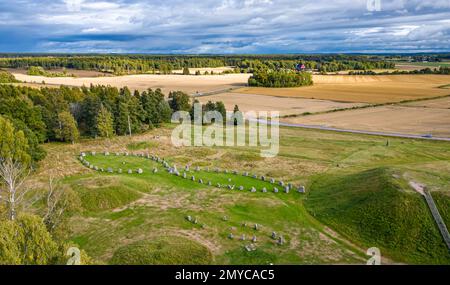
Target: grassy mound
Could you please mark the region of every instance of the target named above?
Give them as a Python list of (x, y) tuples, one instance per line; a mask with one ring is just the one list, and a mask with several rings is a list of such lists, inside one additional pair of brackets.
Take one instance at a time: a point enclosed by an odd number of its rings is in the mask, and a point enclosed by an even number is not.
[(74, 186), (74, 190), (78, 193), (81, 201), (82, 208), (91, 212), (97, 212), (112, 209), (126, 205), (140, 198), (141, 194), (137, 191), (123, 185), (118, 184), (113, 178), (108, 182), (101, 179), (94, 180), (92, 179), (87, 179), (81, 184)]
[(450, 257), (442, 238), (423, 197), (414, 192), (405, 190), (409, 188), (404, 180), (394, 178), (392, 171), (385, 168), (378, 168), (355, 174), (342, 176), (327, 174), (315, 180), (311, 187), (311, 191), (305, 204), (309, 212), (323, 222), (364, 248), (379, 247), (383, 255), (391, 257), (396, 261), (418, 264), (425, 263), (431, 264), (440, 263), (450, 263)]
[(151, 240), (142, 240), (120, 248), (115, 252), (110, 262), (111, 264), (132, 265), (201, 265), (210, 264), (212, 260), (212, 254), (206, 247), (194, 241), (184, 238), (176, 236), (167, 236)]

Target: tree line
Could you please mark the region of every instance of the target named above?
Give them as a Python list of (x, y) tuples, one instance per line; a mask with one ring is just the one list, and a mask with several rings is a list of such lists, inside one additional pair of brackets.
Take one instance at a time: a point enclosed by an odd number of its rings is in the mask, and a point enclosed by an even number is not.
[(47, 70), (64, 68), (86, 70), (93, 70), (112, 73), (117, 75), (124, 74), (155, 73), (167, 74), (180, 69), (186, 74), (186, 68), (193, 68), (231, 66), (237, 67), (231, 72), (242, 73), (251, 73), (263, 69), (295, 69), (296, 64), (303, 63), (307, 68), (325, 72), (331, 72), (349, 70), (386, 69), (395, 67), (395, 63), (385, 60), (380, 56), (348, 55), (256, 55), (234, 56), (221, 56), (157, 55), (38, 55), (16, 55), (6, 54), (0, 57), (0, 68), (20, 68), (41, 67)]
[(450, 73), (450, 67), (441, 67), (437, 68), (426, 68), (419, 70), (413, 70), (409, 71), (405, 70), (397, 70), (390, 72), (375, 72), (370, 70), (364, 71), (351, 71), (350, 70), (349, 75), (393, 75), (414, 74), (432, 74), (445, 75), (449, 75)]
[(285, 87), (296, 87), (313, 85), (312, 74), (308, 72), (296, 72), (288, 70), (261, 70), (256, 72), (249, 78), (248, 82), (249, 86), (264, 87), (272, 87), (276, 88)]
[[(81, 136), (88, 137), (104, 137), (109, 138), (116, 135), (127, 135), (141, 133), (153, 128), (160, 127), (163, 123), (170, 122), (172, 113), (176, 111), (185, 111), (190, 112), (192, 108), (190, 95), (180, 91), (169, 92), (168, 101), (160, 89), (153, 90), (149, 89), (142, 92), (136, 91), (132, 92), (126, 87), (120, 89), (108, 86), (73, 87), (45, 88), (37, 89), (28, 87), (9, 85), (0, 85), (0, 116), (12, 124), (15, 129), (21, 131), (27, 141), (27, 151), (31, 161), (37, 161), (45, 157), (45, 152), (39, 144), (48, 141), (60, 141), (72, 143), (77, 141)], [(222, 102), (215, 102), (216, 110), (222, 113), (226, 113), (225, 107)]]

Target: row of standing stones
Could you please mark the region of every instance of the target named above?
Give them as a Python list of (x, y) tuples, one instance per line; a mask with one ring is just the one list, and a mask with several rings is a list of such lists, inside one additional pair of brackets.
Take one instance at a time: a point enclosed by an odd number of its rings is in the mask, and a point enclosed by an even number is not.
[[(212, 181), (205, 182), (201, 179), (196, 180), (195, 175), (188, 176), (187, 172), (191, 172), (189, 165), (185, 165), (183, 174), (180, 173), (175, 164), (171, 167), (167, 161), (163, 158), (147, 154), (137, 153), (139, 154), (124, 152), (126, 153), (115, 153), (115, 156), (131, 156), (147, 158), (162, 164), (163, 166), (169, 173), (177, 176), (181, 176), (185, 179), (189, 179), (193, 181), (197, 181), (201, 184), (206, 184), (209, 186), (213, 186)], [(277, 181), (273, 178), (268, 179), (264, 176), (259, 177), (256, 175), (251, 175), (247, 172), (243, 172), (243, 176), (262, 180), (283, 187), (285, 193), (289, 193), (289, 191), (295, 187), (290, 183), (286, 184), (282, 181)], [(103, 172), (114, 173), (113, 169), (109, 166), (106, 170), (93, 165), (85, 159), (86, 153), (82, 152), (79, 157), (80, 161), (88, 168)], [(250, 251), (256, 250), (257, 235), (252, 235), (250, 244), (244, 246), (245, 250)], [(278, 235), (276, 232), (272, 232), (270, 236), (274, 241), (275, 239), (277, 245), (282, 245), (286, 242), (282, 235)], [(134, 173), (143, 174), (143, 169), (139, 168), (136, 170), (128, 169), (126, 173), (130, 174)], [(224, 187), (231, 190), (235, 189), (235, 185), (222, 185), (217, 182), (216, 187), (220, 188)], [(192, 223), (199, 224), (198, 219), (187, 215), (186, 220)], [(248, 239), (244, 233), (237, 237), (241, 241), (245, 241)], [(297, 192), (301, 193), (305, 193), (305, 187), (302, 186), (297, 187)], [(234, 175), (239, 175), (238, 171), (234, 171), (224, 170), (223, 173), (231, 173)], [(254, 224), (252, 228), (256, 231), (259, 231), (262, 225)], [(228, 235), (228, 239), (235, 239), (235, 234), (231, 231)], [(222, 172), (218, 167), (211, 171), (218, 173)], [(278, 187), (273, 187), (273, 192), (278, 193), (279, 191)], [(250, 192), (257, 192), (256, 187), (251, 187)], [(194, 170), (196, 172), (202, 171), (198, 165)], [(152, 172), (157, 174), (158, 168), (154, 167)], [(109, 157), (110, 153), (107, 151), (102, 154)], [(116, 173), (123, 173), (123, 169), (118, 169)], [(245, 190), (244, 186), (239, 186), (238, 190)], [(223, 220), (228, 222), (228, 217), (224, 216)], [(93, 156), (98, 154), (95, 152), (89, 152)], [(206, 228), (206, 224), (201, 224), (201, 228)], [(266, 186), (261, 191), (263, 192), (267, 192)], [(247, 228), (247, 223), (243, 223), (242, 226)], [(210, 172), (210, 168), (206, 168), (205, 171)], [(231, 183), (231, 177), (227, 180)]]
[[(189, 175), (186, 173), (191, 172), (189, 165), (185, 165), (182, 175), (175, 165), (171, 166), (166, 160), (153, 155), (140, 153), (131, 153), (126, 152), (122, 153), (116, 152), (114, 156), (132, 156), (146, 158), (162, 164), (163, 166), (170, 174), (197, 182), (201, 184), (205, 184), (209, 186), (213, 186), (212, 181), (205, 181), (202, 179), (196, 179), (195, 175)], [(288, 194), (291, 190), (295, 190), (299, 193), (305, 193), (306, 191), (305, 186), (299, 186), (295, 187), (291, 182), (286, 184), (282, 181), (277, 181), (273, 178), (267, 178), (264, 176), (259, 176), (255, 174), (252, 175), (248, 172), (243, 172), (243, 176), (261, 180), (269, 183), (275, 185), (272, 190), (275, 194), (281, 191)], [(106, 169), (97, 167), (86, 160), (86, 152), (81, 152), (79, 159), (85, 166), (97, 171), (103, 172), (114, 173), (114, 169), (110, 167)], [(244, 186), (238, 186), (229, 184), (223, 185), (217, 182), (214, 186), (218, 188), (227, 188), (230, 190), (236, 189), (242, 191), (246, 190)], [(141, 174), (144, 172), (141, 168), (135, 169), (137, 170), (128, 169), (126, 173), (130, 174), (134, 173)], [(223, 173), (228, 174), (239, 175), (238, 170), (231, 171), (224, 169)], [(207, 172), (212, 171), (216, 173), (221, 173), (223, 172), (218, 167), (211, 171), (208, 167), (203, 170)], [(253, 193), (257, 192), (256, 187), (252, 186), (249, 191)], [(268, 192), (267, 188), (265, 186), (260, 190), (264, 193)], [(198, 172), (202, 170), (198, 165), (193, 171)], [(152, 171), (154, 173), (158, 173), (158, 168), (154, 167)], [(116, 173), (123, 174), (123, 169), (118, 169)], [(102, 154), (106, 156), (112, 155), (107, 151)], [(90, 152), (90, 155), (95, 156), (97, 152)], [(231, 182), (231, 178), (229, 178), (227, 182)]]
[[(251, 244), (245, 245), (244, 248), (248, 251), (252, 251), (256, 250), (256, 244), (258, 239), (256, 233), (261, 231), (262, 226), (256, 223), (250, 226), (247, 222), (243, 222), (242, 225), (243, 228), (250, 227), (256, 232), (248, 238), (251, 242)], [(237, 239), (240, 241), (246, 241), (247, 237), (245, 233), (237, 234), (233, 233), (237, 229), (234, 227), (230, 227), (230, 233), (227, 235), (228, 239), (233, 240)], [(285, 245), (285, 240), (283, 236), (274, 231), (271, 231), (270, 238), (275, 241), (277, 245)], [(206, 228), (206, 224), (201, 224), (197, 218), (187, 215), (186, 220), (194, 224), (200, 224), (200, 225), (202, 229)], [(228, 216), (223, 216), (222, 220), (226, 222), (228, 221)]]

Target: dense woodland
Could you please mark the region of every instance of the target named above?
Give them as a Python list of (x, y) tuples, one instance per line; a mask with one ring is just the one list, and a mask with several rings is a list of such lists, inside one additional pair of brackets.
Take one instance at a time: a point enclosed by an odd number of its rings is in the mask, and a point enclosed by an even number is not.
[[(140, 133), (170, 121), (172, 112), (180, 110), (190, 112), (192, 108), (190, 96), (180, 91), (170, 92), (168, 101), (159, 89), (140, 92), (136, 91), (132, 92), (126, 87), (121, 89), (107, 86), (94, 86), (79, 88), (73, 88), (62, 86), (58, 88), (45, 88), (39, 89), (9, 85), (0, 85), (0, 116), (12, 123), (15, 129), (23, 132), (28, 142), (27, 151), (33, 161), (38, 161), (46, 155), (39, 144), (48, 141), (62, 141), (72, 143), (78, 140), (80, 136), (97, 137), (110, 137), (114, 135), (124, 135)], [(224, 104), (218, 101), (213, 109), (222, 113), (226, 112)]]
[(276, 88), (285, 87), (293, 87), (308, 86), (313, 84), (312, 74), (308, 72), (296, 72), (288, 70), (281, 70), (277, 71), (273, 70), (261, 70), (256, 72), (249, 78), (248, 82), (249, 86), (266, 87), (272, 87)]
[(376, 56), (350, 55), (257, 55), (235, 56), (184, 56), (178, 55), (174, 56), (164, 55), (29, 55), (28, 56), (5, 54), (0, 56), (0, 68), (28, 68), (34, 66), (41, 67), (47, 70), (63, 68), (101, 71), (116, 74), (156, 73), (168, 74), (175, 70), (181, 70), (185, 68), (193, 68), (231, 66), (235, 66), (234, 73), (251, 73), (264, 69), (276, 70), (283, 69), (295, 69), (297, 64), (302, 63), (309, 69), (314, 69), (323, 72), (332, 72), (348, 70), (388, 69), (395, 67), (395, 63), (387, 61), (382, 57)]

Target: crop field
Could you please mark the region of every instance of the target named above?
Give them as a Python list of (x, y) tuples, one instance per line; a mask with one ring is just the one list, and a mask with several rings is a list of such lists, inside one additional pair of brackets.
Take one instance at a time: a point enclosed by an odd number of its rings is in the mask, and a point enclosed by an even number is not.
[(393, 106), (385, 106), (354, 110), (350, 110), (309, 116), (301, 116), (293, 118), (283, 118), (281, 121), (290, 123), (326, 126), (346, 129), (372, 131), (380, 131), (394, 133), (423, 135), (428, 134), (440, 137), (450, 137), (450, 109), (446, 108), (436, 108), (408, 107), (395, 105)]
[(281, 97), (300, 98), (305, 98), (336, 101), (341, 102), (366, 103), (379, 103), (396, 102), (449, 95), (450, 91), (438, 87), (450, 83), (450, 76), (446, 75), (422, 75), (358, 76), (332, 75), (327, 76), (317, 75), (312, 78), (314, 78), (314, 86), (295, 88), (243, 88), (233, 91), (237, 93), (248, 94), (268, 95)]
[[(72, 215), (70, 222), (73, 227), (70, 239), (100, 263), (113, 264), (180, 264), (270, 264), (365, 263), (365, 249), (372, 246), (381, 247), (384, 263), (450, 263), (450, 257), (436, 227), (427, 212), (424, 200), (407, 182), (413, 181), (424, 184), (440, 199), (442, 211), (446, 213), (450, 198), (447, 186), (450, 176), (450, 143), (397, 139), (391, 139), (388, 147), (384, 137), (344, 134), (288, 128), (281, 128), (280, 154), (274, 158), (260, 158), (258, 148), (250, 147), (241, 148), (203, 147), (176, 148), (171, 146), (169, 136), (173, 126), (169, 125), (161, 129), (131, 137), (118, 137), (108, 140), (86, 140), (73, 145), (53, 143), (44, 145), (49, 154), (29, 183), (38, 189), (44, 186), (49, 173), (58, 173), (63, 186), (77, 194), (82, 209)], [(365, 185), (372, 185), (371, 191), (382, 191), (378, 184), (389, 185), (392, 195), (390, 202), (395, 210), (386, 212), (384, 201), (370, 198), (373, 192), (336, 190), (336, 195), (324, 192), (349, 183), (353, 185), (351, 189), (368, 189)], [(124, 152), (150, 154), (163, 158), (183, 173), (185, 164), (190, 166), (187, 179), (169, 173), (158, 163), (145, 157), (123, 156)], [(370, 199), (374, 215), (362, 220), (361, 229), (356, 235), (352, 215), (358, 215), (357, 199)], [(260, 180), (261, 176), (299, 185), (306, 185), (307, 193), (301, 194), (294, 191), (273, 193), (274, 184)], [(85, 167), (77, 158), (80, 151), (97, 151), (96, 156), (88, 155), (84, 159), (106, 171), (102, 172)], [(417, 206), (408, 212), (398, 213), (404, 203), (412, 203)], [(381, 231), (377, 237), (378, 230), (389, 226), (386, 221), (399, 227), (398, 231)], [(217, 188), (217, 184), (244, 186), (244, 190)], [(355, 212), (340, 212), (336, 209), (347, 209), (355, 202)], [(283, 237), (283, 245), (272, 238), (272, 232)], [(241, 175), (246, 172), (259, 175), (257, 179)], [(212, 186), (199, 183), (199, 179), (212, 182)], [(111, 153), (108, 157), (101, 153), (106, 150)], [(250, 252), (244, 247), (254, 244)], [(267, 187), (268, 193), (261, 192), (263, 187)], [(135, 173), (138, 168), (143, 170), (142, 174)], [(115, 173), (106, 172), (109, 166)], [(252, 185), (256, 190), (255, 194), (250, 191)], [(200, 171), (195, 171), (196, 166), (202, 167)], [(216, 167), (220, 169), (220, 174), (214, 171)], [(133, 174), (127, 174), (128, 169), (133, 170)], [(152, 173), (155, 166), (159, 172)], [(115, 151), (123, 154), (116, 157)], [(408, 227), (418, 223), (419, 227)], [(381, 197), (389, 198), (380, 192)], [(187, 245), (180, 248), (180, 243)]]
[(17, 80), (29, 83), (40, 83), (44, 82), (53, 85), (83, 86), (98, 85), (108, 85), (120, 88), (128, 86), (130, 90), (136, 90), (143, 91), (152, 88), (152, 89), (161, 88), (166, 95), (171, 91), (181, 90), (188, 93), (207, 92), (245, 86), (250, 75), (246, 74), (205, 75), (158, 75), (132, 75), (120, 76), (98, 77), (54, 77), (34, 76), (18, 73), (13, 73)]
[(205, 103), (208, 101), (223, 101), (228, 111), (232, 110), (236, 104), (239, 106), (239, 110), (243, 112), (252, 111), (276, 111), (280, 112), (280, 116), (283, 116), (297, 114), (323, 112), (332, 110), (362, 106), (367, 105), (362, 103), (345, 103), (332, 101), (312, 99), (269, 96), (252, 94), (230, 93), (221, 93), (221, 94), (202, 97), (198, 98), (201, 103)]

